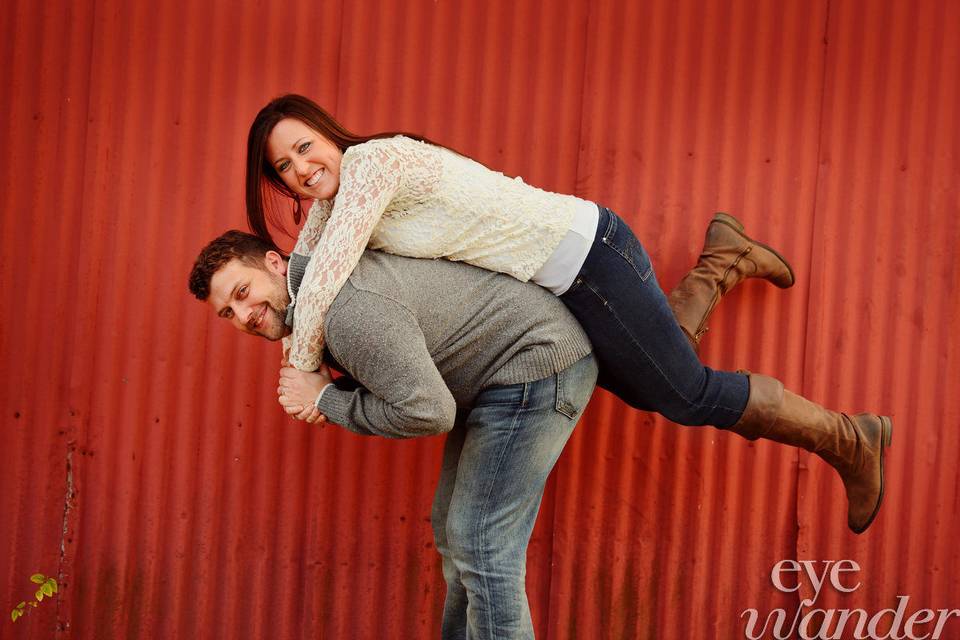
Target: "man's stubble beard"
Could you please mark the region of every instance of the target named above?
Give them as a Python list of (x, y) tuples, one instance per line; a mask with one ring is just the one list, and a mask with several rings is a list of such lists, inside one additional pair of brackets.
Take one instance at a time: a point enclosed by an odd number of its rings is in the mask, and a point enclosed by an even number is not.
[(275, 335), (273, 330), (269, 335), (261, 334), (265, 338), (272, 341), (277, 341), (283, 338), (288, 332), (285, 322), (286, 314), (286, 309), (289, 304), (290, 298), (287, 289), (286, 277), (277, 274), (271, 274), (271, 280), (275, 288), (274, 295), (269, 296), (267, 313), (273, 316), (275, 320), (274, 326), (279, 334)]

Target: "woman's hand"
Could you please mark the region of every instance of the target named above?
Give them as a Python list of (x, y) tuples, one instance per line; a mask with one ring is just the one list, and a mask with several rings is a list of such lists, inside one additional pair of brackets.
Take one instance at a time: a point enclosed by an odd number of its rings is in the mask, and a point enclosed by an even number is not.
[(332, 381), (329, 370), (326, 365), (321, 365), (320, 369), (313, 373), (303, 372), (285, 365), (280, 371), (279, 385), (277, 389), (279, 402), (287, 414), (310, 423), (324, 422), (326, 418), (316, 407), (314, 403), (321, 390)]

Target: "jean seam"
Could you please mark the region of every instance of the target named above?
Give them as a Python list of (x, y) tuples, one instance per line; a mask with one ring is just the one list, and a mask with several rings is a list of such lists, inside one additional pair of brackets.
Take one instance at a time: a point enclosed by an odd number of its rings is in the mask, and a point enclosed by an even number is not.
[(602, 237), (604, 242), (616, 232), (617, 226), (617, 216), (613, 212), (608, 210), (609, 215), (608, 220), (607, 227)]
[[(481, 570), (479, 574), (484, 590), (489, 601), (490, 595), (490, 588), (486, 577), (488, 561), (486, 556), (485, 543), (486, 524), (489, 513), (488, 507), (491, 494), (491, 489), (495, 482), (491, 482), (483, 499), (481, 517), (479, 521), (477, 534), (478, 546), (477, 552), (478, 558), (478, 564)], [(524, 383), (521, 402), (514, 414), (510, 428), (511, 430), (510, 436), (501, 447), (495, 466), (494, 478), (498, 477), (505, 453), (511, 446), (517, 432), (517, 424), (521, 415), (526, 412), (530, 383)], [(487, 606), (487, 623), (491, 633), (496, 634), (496, 626), (492, 618), (492, 607)]]
[(573, 404), (567, 400), (566, 396), (565, 379), (564, 373), (568, 370), (564, 369), (556, 374), (555, 379), (556, 391), (555, 406), (555, 411), (572, 420), (576, 415), (577, 411)]
[(652, 263), (643, 274), (638, 269), (636, 263), (623, 251), (607, 239), (605, 236), (602, 240), (604, 245), (612, 250), (631, 266), (631, 267), (644, 284), (648, 280), (653, 271)]
[(605, 308), (609, 308), (609, 303), (603, 296), (598, 289), (595, 288), (590, 282), (586, 280), (582, 280), (582, 284), (586, 286), (603, 304)]

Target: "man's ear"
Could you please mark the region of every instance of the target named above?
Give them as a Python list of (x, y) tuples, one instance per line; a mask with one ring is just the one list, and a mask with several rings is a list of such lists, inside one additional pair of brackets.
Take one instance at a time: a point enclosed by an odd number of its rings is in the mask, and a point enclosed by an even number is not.
[(272, 272), (285, 277), (287, 273), (287, 262), (278, 252), (270, 250), (265, 254), (264, 259), (267, 269)]

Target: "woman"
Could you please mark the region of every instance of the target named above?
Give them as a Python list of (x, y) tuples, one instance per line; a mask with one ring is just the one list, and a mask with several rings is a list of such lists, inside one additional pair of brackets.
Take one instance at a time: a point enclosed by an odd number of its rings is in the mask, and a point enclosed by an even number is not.
[(312, 256), (295, 303), (296, 317), (289, 358), (300, 371), (314, 371), (322, 360), (324, 314), (367, 246), (407, 256), (459, 260), (534, 282), (553, 291), (569, 307), (589, 336), (601, 369), (600, 384), (634, 407), (657, 412), (682, 425), (712, 425), (754, 439), (762, 437), (815, 452), (838, 471), (848, 496), (848, 527), (858, 534), (864, 531), (876, 516), (883, 494), (883, 454), (892, 437), (891, 419), (866, 413), (852, 417), (828, 410), (786, 390), (780, 382), (768, 376), (714, 370), (701, 364), (695, 352), (709, 315), (721, 295), (745, 277), (762, 277), (783, 288), (793, 285), (793, 274), (784, 260), (771, 249), (746, 237), (736, 219), (719, 213), (709, 227), (703, 256), (668, 299), (659, 287), (648, 256), (628, 225), (610, 210), (572, 196), (547, 192), (507, 177), (461, 155), (421, 138), (399, 134), (357, 135), (350, 133), (317, 105), (302, 96), (288, 95), (272, 101), (259, 112), (249, 133), (246, 184), (248, 221), (254, 233), (269, 241), (264, 202), (265, 188), (278, 192), (294, 201), (297, 223), (305, 200), (314, 200), (293, 253)]

